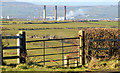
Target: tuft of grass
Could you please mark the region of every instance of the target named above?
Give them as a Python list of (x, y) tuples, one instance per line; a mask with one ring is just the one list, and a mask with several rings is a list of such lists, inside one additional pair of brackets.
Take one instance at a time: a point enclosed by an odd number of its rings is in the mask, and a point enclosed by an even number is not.
[(118, 59), (114, 59), (107, 61), (109, 60), (103, 60), (101, 61), (94, 58), (95, 59), (90, 60), (92, 61), (86, 66), (90, 69), (96, 69), (102, 71), (108, 70), (109, 72), (111, 70), (120, 71), (120, 68), (119, 70), (120, 66), (120, 59), (118, 63), (117, 60)]
[(17, 67), (6, 66), (2, 66), (2, 70), (5, 71), (60, 71), (64, 72), (71, 71), (88, 71), (86, 72), (93, 71), (120, 71), (120, 59), (118, 64), (115, 59), (113, 60), (105, 61), (107, 60), (100, 61), (96, 59), (94, 59), (88, 64), (87, 64), (84, 66), (74, 68), (70, 67), (69, 68), (59, 67), (46, 67), (48, 66), (44, 67), (40, 66), (39, 65), (34, 63), (35, 64), (26, 64), (28, 63), (24, 64), (22, 64), (15, 66)]

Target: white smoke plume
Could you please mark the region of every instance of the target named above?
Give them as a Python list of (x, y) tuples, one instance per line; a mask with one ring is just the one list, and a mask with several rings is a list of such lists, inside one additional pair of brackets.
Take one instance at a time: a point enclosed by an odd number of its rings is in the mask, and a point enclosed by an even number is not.
[(72, 10), (66, 15), (67, 19), (71, 19), (75, 17), (80, 15), (83, 16), (85, 15), (85, 12), (81, 9), (77, 9), (79, 10), (73, 11)]

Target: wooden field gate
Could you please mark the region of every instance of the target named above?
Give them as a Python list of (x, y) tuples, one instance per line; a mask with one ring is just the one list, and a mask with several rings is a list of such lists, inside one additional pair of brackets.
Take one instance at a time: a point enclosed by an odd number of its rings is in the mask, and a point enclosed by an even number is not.
[[(85, 52), (85, 37), (84, 39), (85, 35), (85, 32), (81, 30), (78, 34), (79, 34), (79, 37), (68, 38), (54, 39), (38, 40), (26, 41), (26, 33), (21, 31), (21, 32), (18, 33), (17, 36), (2, 36), (2, 39), (17, 39), (17, 46), (5, 47), (2, 48), (2, 50), (13, 49), (17, 49), (17, 55), (19, 56), (15, 56), (3, 57), (3, 51), (1, 55), (2, 55), (2, 62), (4, 58), (5, 59), (18, 59), (18, 64), (22, 63), (26, 63), (27, 51), (27, 50), (31, 50), (30, 49), (26, 49), (26, 43), (39, 42), (43, 42), (43, 49), (42, 47), (43, 51), (43, 55), (37, 55), (39, 56), (43, 56), (43, 60), (42, 62), (44, 63), (44, 67), (46, 62), (50, 62), (51, 61), (46, 61), (45, 58), (46, 55), (56, 55), (54, 54), (45, 54), (45, 49), (46, 51), (45, 45), (46, 41), (50, 41), (61, 40), (62, 42), (61, 41), (62, 45), (61, 47), (62, 49), (62, 53), (58, 53), (58, 54), (62, 54), (62, 59), (55, 60), (52, 61), (59, 61), (61, 60), (62, 62), (62, 66), (67, 67), (69, 67), (69, 63), (70, 65), (69, 60), (72, 59), (76, 59), (75, 64), (74, 62), (75, 66), (78, 66), (85, 65), (85, 64), (87, 60)], [(78, 51), (74, 52), (68, 52), (64, 53), (64, 47), (65, 47), (63, 43), (64, 43), (63, 41), (67, 39), (78, 39), (80, 40), (80, 44), (78, 45), (71, 45), (74, 46), (78, 46)], [(101, 40), (97, 39), (99, 40), (94, 40), (90, 39), (89, 42), (90, 43), (93, 41), (120, 41), (120, 39), (111, 39)], [(64, 54), (68, 54), (71, 53), (78, 53), (78, 57), (73, 58), (69, 58), (69, 56), (64, 56)], [(30, 57), (34, 57), (32, 56), (27, 56)], [(90, 54), (87, 56), (91, 56)]]
[[(40, 63), (43, 62), (45, 67), (46, 63), (46, 62), (50, 62), (51, 60), (47, 60), (46, 61), (45, 56), (55, 55), (60, 54), (62, 55), (62, 59), (52, 60), (54, 62), (55, 61), (62, 61), (62, 65), (60, 66), (69, 67), (69, 65), (74, 64), (74, 66), (78, 66), (86, 64), (85, 63), (85, 59), (84, 55), (85, 57), (84, 53), (84, 49), (85, 45), (83, 45), (84, 43), (84, 37), (83, 39), (84, 35), (84, 31), (81, 30), (79, 33), (80, 36), (79, 37), (67, 38), (53, 39), (39, 40), (26, 41), (26, 43), (39, 42), (43, 42), (43, 48), (40, 49), (43, 49), (43, 55), (37, 55), (27, 56), (30, 57), (43, 56), (43, 61), (39, 62), (36, 63)], [(58, 47), (62, 48), (62, 52), (60, 53), (47, 54), (45, 53), (46, 47), (45, 46), (47, 41), (57, 41), (60, 40), (62, 45)], [(79, 39), (80, 40), (80, 44), (78, 45), (74, 45), (64, 46), (64, 40), (70, 40), (71, 39)], [(79, 51), (78, 49), (78, 51), (70, 52), (66, 52), (64, 53), (64, 47), (72, 47), (73, 46), (78, 46)], [(69, 54), (71, 53), (78, 53), (79, 54), (78, 57), (71, 58), (68, 56), (64, 56), (64, 54)], [(68, 62), (72, 59), (75, 59), (76, 60), (75, 63), (72, 63)], [(34, 48), (30, 48), (32, 49), (26, 49), (29, 50), (34, 50)], [(51, 47), (54, 48), (58, 48), (56, 47)]]
[[(43, 42), (43, 56), (42, 54), (44, 61), (43, 60), (45, 66), (45, 62), (49, 62), (45, 60), (45, 56), (48, 55), (55, 55), (53, 54), (45, 54), (45, 43), (46, 41), (50, 41), (61, 40), (62, 46), (61, 45), (62, 49), (62, 53), (58, 53), (58, 54), (62, 54), (62, 59), (56, 60), (53, 61), (57, 61), (62, 60), (62, 66), (68, 67), (69, 63), (68, 61), (71, 59), (78, 59), (79, 58), (79, 62), (81, 63), (78, 63), (78, 60), (76, 60), (75, 65), (78, 66), (78, 64), (83, 65), (84, 63), (84, 58), (83, 60), (84, 52), (83, 54), (84, 47), (83, 46), (85, 45), (82, 45), (84, 41), (83, 37), (82, 39), (83, 33), (83, 31), (81, 31), (81, 33), (80, 37), (67, 38), (57, 39), (52, 39), (44, 40), (40, 40), (26, 41), (26, 33), (21, 31), (16, 35), (18, 36), (2, 36), (2, 39), (17, 39), (17, 46), (13, 46), (7, 47), (2, 46), (2, 55), (1, 53), (2, 59), (2, 63), (4, 59), (17, 59), (18, 61), (17, 62), (18, 64), (22, 63), (26, 63), (27, 51), (28, 50), (30, 49), (26, 49), (26, 43), (37, 42)], [(63, 41), (67, 39), (80, 39), (80, 45), (71, 45), (74, 46), (81, 46), (79, 48), (79, 52), (78, 51), (74, 52), (69, 52), (63, 53), (64, 49)], [(9, 49), (17, 49), (17, 56), (11, 56), (3, 57), (3, 50), (8, 50)], [(80, 57), (71, 58), (66, 57), (68, 56), (64, 56), (64, 54), (69, 54), (70, 53), (79, 53), (79, 56)], [(29, 57), (31, 57), (30, 55)]]

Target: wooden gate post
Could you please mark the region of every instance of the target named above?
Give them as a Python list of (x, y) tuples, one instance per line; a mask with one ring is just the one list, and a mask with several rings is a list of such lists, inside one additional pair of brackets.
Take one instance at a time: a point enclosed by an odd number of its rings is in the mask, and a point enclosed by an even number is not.
[(2, 41), (2, 34), (0, 34), (0, 65), (2, 65), (3, 61), (3, 54)]
[(18, 64), (22, 63), (26, 63), (26, 58), (27, 54), (26, 49), (26, 39), (25, 34), (26, 36), (25, 32), (21, 31), (17, 34), (17, 36), (21, 37), (17, 39), (17, 46), (19, 46), (19, 48), (17, 50), (17, 55), (19, 56), (18, 60)]
[(64, 63), (64, 67), (69, 67), (69, 56), (64, 56), (64, 60), (65, 58)]
[(79, 34), (80, 38), (80, 42), (79, 53), (79, 57), (80, 57), (79, 61), (80, 65), (85, 65), (85, 49), (84, 51), (85, 45), (84, 32), (85, 31), (80, 30), (78, 34)]
[(75, 67), (78, 67), (78, 59), (75, 59)]

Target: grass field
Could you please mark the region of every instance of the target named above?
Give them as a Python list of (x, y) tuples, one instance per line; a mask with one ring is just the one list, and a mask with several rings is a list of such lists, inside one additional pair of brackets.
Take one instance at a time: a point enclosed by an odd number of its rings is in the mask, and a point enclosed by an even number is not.
[[(16, 35), (20, 30), (25, 31), (27, 36), (26, 38), (27, 42), (29, 40), (39, 40), (43, 39), (43, 36), (47, 37), (45, 38), (44, 39), (48, 39), (48, 37), (46, 36), (53, 35), (57, 38), (66, 38), (74, 37), (78, 35), (78, 31), (83, 28), (111, 28), (115, 27), (116, 30), (118, 26), (117, 22), (85, 22), (76, 22), (68, 21), (65, 23), (62, 22), (60, 23), (49, 22), (42, 24), (44, 22), (40, 21), (36, 21), (38, 22), (32, 21), (31, 20), (32, 24), (29, 24), (28, 21), (16, 21), (16, 24), (13, 24), (12, 20), (11, 22), (5, 23), (3, 23), (2, 28), (3, 28), (2, 33), (3, 36), (12, 35)], [(30, 66), (32, 65), (28, 66), (28, 65), (24, 64), (25, 65), (19, 65), (16, 67), (10, 68), (6, 66), (3, 67), (3, 70), (24, 70), (31, 71), (31, 70), (35, 71), (38, 70), (37, 71), (41, 70), (46, 71), (44, 70), (51, 71), (74, 71), (91, 70), (90, 68), (86, 68), (84, 67), (80, 68), (70, 69), (54, 68), (49, 68), (39, 67), (39, 66), (34, 64), (34, 65)], [(28, 43), (27, 45), (27, 49), (32, 48), (42, 48), (43, 46), (43, 42), (38, 42), (40, 43)], [(61, 53), (62, 49), (60, 48), (52, 49), (54, 48), (49, 48), (47, 49), (46, 50), (46, 54), (48, 54)], [(39, 50), (29, 50), (27, 51), (28, 55), (41, 55), (43, 54), (43, 50), (41, 49), (37, 49)], [(55, 41), (51, 42), (46, 42), (46, 47), (50, 47), (61, 46), (61, 41)], [(17, 50), (4, 50), (4, 56), (13, 56), (17, 55)], [(62, 55), (53, 55), (51, 56), (46, 56), (46, 60), (52, 60), (61, 59), (62, 57)], [(16, 44), (16, 40), (3, 40), (3, 43), (7, 44), (8, 43), (10, 44), (6, 46), (15, 46)], [(43, 57), (42, 56), (40, 57), (33, 57), (29, 60), (27, 61), (31, 61), (31, 60), (35, 62), (43, 61)], [(62, 63), (62, 61), (59, 61), (55, 62), (50, 62), (46, 63), (46, 66), (55, 65), (61, 65)], [(12, 61), (12, 59), (10, 60), (4, 60), (7, 64), (11, 64), (12, 63), (14, 64), (18, 61), (14, 59)], [(70, 48), (65, 48), (65, 52), (70, 52), (73, 47), (68, 47)], [(41, 38), (29, 38), (32, 36), (37, 36)], [(68, 45), (72, 45), (69, 43), (64, 43), (64, 46)], [(6, 54), (10, 52), (12, 54)], [(43, 65), (43, 63), (40, 63), (40, 65)], [(27, 23), (28, 24), (23, 24), (23, 23)], [(113, 68), (113, 70), (115, 69), (117, 68)], [(27, 70), (27, 65), (28, 67), (28, 69)], [(35, 67), (36, 69), (34, 69)], [(25, 69), (24, 68), (25, 66)]]
[(108, 21), (104, 22), (106, 21), (102, 21), (98, 22), (90, 22), (93, 23), (106, 25), (118, 26), (118, 22), (114, 22)]
[[(118, 22), (71, 22), (67, 23), (62, 23), (56, 24), (58, 23), (50, 24), (18, 24), (6, 25), (2, 25), (2, 27), (10, 29), (8, 30), (2, 31), (3, 35), (6, 35), (11, 34), (16, 35), (18, 32), (19, 31), (23, 29), (27, 32), (27, 35), (44, 35), (51, 34), (60, 36), (65, 37), (72, 37), (76, 35), (77, 35), (78, 30), (79, 30), (84, 27), (85, 28), (99, 28), (101, 27), (106, 28), (110, 28), (114, 26), (118, 27), (118, 23), (117, 25)], [(89, 24), (91, 23), (98, 23), (96, 24)], [(34, 33), (35, 32), (37, 33)]]

